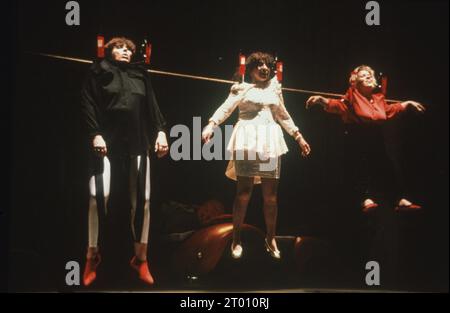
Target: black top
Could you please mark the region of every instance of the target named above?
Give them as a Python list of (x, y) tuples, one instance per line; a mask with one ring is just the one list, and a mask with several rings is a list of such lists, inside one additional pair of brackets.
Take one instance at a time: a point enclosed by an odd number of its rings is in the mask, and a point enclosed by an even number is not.
[(82, 96), (81, 107), (85, 123), (90, 140), (96, 135), (101, 134), (105, 141), (110, 155), (124, 154), (131, 155), (145, 154), (154, 139), (154, 131), (164, 131), (165, 121), (159, 109), (151, 84), (149, 74), (145, 69), (122, 62), (105, 60), (94, 63), (89, 72), (82, 89)]

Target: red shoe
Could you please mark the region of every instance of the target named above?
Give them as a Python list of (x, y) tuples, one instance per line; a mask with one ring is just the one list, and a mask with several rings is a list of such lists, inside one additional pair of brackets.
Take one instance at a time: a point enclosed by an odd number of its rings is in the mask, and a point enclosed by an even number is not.
[(395, 211), (397, 212), (401, 212), (416, 211), (420, 210), (423, 208), (419, 205), (411, 203), (410, 205), (398, 205), (395, 207)]
[(97, 268), (101, 261), (101, 259), (100, 254), (97, 254), (94, 258), (88, 259), (86, 261), (83, 277), (83, 285), (88, 286), (92, 284), (96, 278), (96, 272)]
[(363, 205), (362, 212), (365, 213), (369, 213), (371, 212), (378, 207), (378, 204), (376, 203), (369, 203), (371, 204)]
[(130, 265), (133, 269), (137, 271), (139, 275), (139, 279), (140, 279), (144, 282), (149, 285), (153, 285), (154, 284), (154, 280), (151, 274), (149, 269), (148, 262), (146, 261), (139, 261), (135, 255), (130, 261)]

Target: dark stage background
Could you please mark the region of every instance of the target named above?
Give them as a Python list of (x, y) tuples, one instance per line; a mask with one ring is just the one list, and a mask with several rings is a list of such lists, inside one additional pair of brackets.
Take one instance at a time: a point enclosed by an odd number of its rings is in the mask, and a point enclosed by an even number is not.
[[(286, 106), (312, 148), (310, 159), (302, 159), (294, 141), (285, 134), (289, 152), (283, 159), (279, 196), (278, 235), (316, 236), (328, 242), (341, 261), (333, 266), (336, 272), (348, 273), (348, 280), (342, 277), (334, 287), (363, 287), (364, 254), (375, 245), (396, 262), (397, 279), (389, 288), (405, 290), (448, 291), (448, 1), (381, 1), (381, 27), (365, 25), (365, 1), (165, 1), (80, 1), (82, 25), (69, 27), (65, 23), (65, 1), (19, 1), (12, 17), (16, 33), (15, 82), (12, 106), (12, 185), (10, 210), (3, 216), (9, 219), (8, 290), (64, 290), (65, 263), (73, 259), (83, 264), (86, 238), (87, 198), (86, 143), (82, 136), (79, 112), (80, 87), (90, 65), (32, 55), (38, 52), (93, 59), (95, 55), (96, 36), (100, 31), (107, 37), (118, 34), (138, 40), (147, 34), (153, 45), (151, 69), (230, 79), (236, 66), (239, 51), (247, 53), (257, 50), (276, 52), (285, 65), (283, 86), (342, 93), (346, 90), (348, 74), (356, 65), (367, 64), (389, 76), (388, 98), (417, 100), (427, 106), (427, 114), (420, 116), (408, 111), (396, 124), (415, 201), (424, 205), (424, 213), (394, 217), (389, 176), (385, 179), (382, 201), (385, 217), (371, 221), (359, 214), (358, 205), (351, 196), (352, 187), (345, 184), (343, 164), (347, 154), (342, 145), (342, 126), (338, 117), (324, 114), (318, 107), (306, 112), (304, 105), (308, 95), (284, 92)], [(164, 265), (158, 251), (161, 228), (160, 203), (173, 200), (188, 204), (199, 204), (209, 199), (217, 199), (231, 209), (236, 184), (224, 176), (226, 161), (176, 161), (166, 158), (152, 162), (152, 230), (150, 257)], [(200, 116), (204, 124), (229, 93), (229, 85), (153, 74), (153, 84), (162, 111), (170, 125), (183, 124), (192, 128), (192, 116)], [(248, 213), (247, 222), (264, 229), (260, 189), (256, 188)], [(117, 245), (124, 248), (129, 257), (127, 242), (117, 238)], [(169, 289), (179, 286), (167, 279), (163, 287)], [(321, 280), (315, 286), (329, 287), (331, 283)], [(232, 124), (238, 119), (235, 112), (226, 124)], [(282, 283), (268, 287), (283, 288)]]

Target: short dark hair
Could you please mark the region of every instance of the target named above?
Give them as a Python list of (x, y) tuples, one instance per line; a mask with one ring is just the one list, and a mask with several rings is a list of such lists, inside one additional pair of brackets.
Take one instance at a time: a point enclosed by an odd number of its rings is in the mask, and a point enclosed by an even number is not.
[(112, 51), (114, 47), (121, 47), (125, 45), (131, 50), (134, 55), (136, 51), (136, 46), (132, 40), (125, 37), (115, 37), (113, 38), (107, 42), (105, 46), (106, 54), (108, 57), (112, 57)]
[(257, 68), (260, 63), (263, 62), (272, 70), (275, 60), (274, 62), (274, 57), (270, 54), (269, 53), (261, 52), (257, 51), (259, 52), (254, 52), (247, 58), (246, 62), (247, 72), (250, 73), (253, 69)]

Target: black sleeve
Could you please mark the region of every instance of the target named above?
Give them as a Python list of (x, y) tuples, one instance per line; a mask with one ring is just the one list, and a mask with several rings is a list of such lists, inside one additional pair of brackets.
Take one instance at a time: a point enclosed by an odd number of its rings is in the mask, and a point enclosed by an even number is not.
[(89, 137), (92, 138), (96, 135), (101, 134), (99, 119), (99, 103), (96, 80), (94, 73), (90, 72), (86, 78), (83, 85), (81, 93), (81, 111), (82, 117), (86, 131)]
[(150, 77), (147, 73), (146, 78), (147, 99), (148, 99), (150, 117), (155, 130), (159, 132), (160, 131), (166, 132), (166, 126), (167, 124), (161, 112), (157, 101), (155, 95), (151, 82)]

